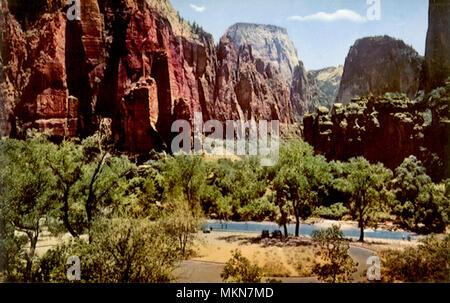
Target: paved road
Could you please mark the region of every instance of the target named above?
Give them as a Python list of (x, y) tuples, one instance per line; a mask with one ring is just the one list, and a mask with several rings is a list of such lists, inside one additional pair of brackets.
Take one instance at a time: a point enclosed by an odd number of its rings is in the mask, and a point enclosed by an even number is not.
[(188, 260), (181, 262), (180, 266), (175, 270), (176, 282), (181, 283), (221, 283), (222, 279), (220, 278), (220, 274), (223, 270), (225, 264), (219, 263), (207, 262)]
[(366, 274), (367, 269), (371, 266), (366, 264), (369, 257), (375, 255), (373, 251), (359, 247), (351, 246), (350, 245), (349, 254), (353, 259), (354, 261), (358, 263), (357, 272), (353, 273), (353, 278), (354, 282), (358, 282), (367, 281)]

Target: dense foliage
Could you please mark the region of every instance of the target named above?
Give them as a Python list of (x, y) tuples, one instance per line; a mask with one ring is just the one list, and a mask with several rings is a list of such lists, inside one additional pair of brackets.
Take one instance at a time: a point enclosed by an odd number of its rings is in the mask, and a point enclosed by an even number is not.
[(418, 247), (409, 247), (402, 251), (396, 250), (387, 250), (382, 253), (383, 279), (388, 282), (400, 281), (409, 282), (450, 282), (450, 235), (447, 234), (445, 237), (441, 238), (435, 236), (431, 236), (424, 239)]
[(425, 169), (420, 162), (413, 155), (405, 160), (395, 171), (395, 178), (392, 182), (392, 191), (395, 197), (393, 208), (393, 212), (398, 216), (398, 220), (401, 225), (406, 228), (414, 231), (427, 233), (432, 232), (444, 232), (449, 221), (450, 202), (449, 198), (445, 194), (445, 187), (439, 186), (433, 183), (431, 179), (426, 173)]
[(35, 274), (35, 281), (54, 282), (66, 282), (67, 261), (70, 256), (79, 256), (82, 265), (81, 276), (81, 282), (110, 283), (130, 282), (135, 283), (145, 282), (150, 283), (167, 282), (171, 281), (174, 264), (180, 258), (179, 251), (175, 250), (177, 238), (161, 232), (160, 224), (143, 220), (116, 218), (96, 221), (92, 228), (91, 238), (89, 242), (79, 239), (67, 244), (60, 245), (55, 249), (49, 250), (39, 261), (39, 265)]
[[(413, 157), (408, 158), (393, 172), (379, 164), (371, 164), (363, 158), (351, 159), (347, 162), (328, 161), (322, 156), (316, 155), (306, 142), (293, 140), (282, 144), (278, 163), (272, 167), (262, 167), (257, 157), (243, 157), (238, 160), (224, 159), (212, 160), (205, 156), (150, 154), (151, 160), (139, 167), (124, 155), (119, 155), (97, 135), (85, 139), (80, 142), (65, 140), (57, 144), (50, 141), (42, 134), (30, 132), (26, 140), (4, 139), (0, 143), (0, 270), (3, 281), (64, 281), (67, 257), (74, 254), (83, 260), (82, 281), (147, 282), (171, 281), (171, 272), (179, 260), (190, 255), (194, 238), (204, 219), (274, 221), (284, 227), (287, 237), (287, 224), (295, 222), (297, 236), (301, 222), (312, 216), (336, 219), (343, 218), (357, 220), (361, 229), (360, 241), (364, 241), (364, 228), (388, 220), (394, 220), (404, 228), (422, 233), (443, 232), (447, 228), (449, 217), (450, 180), (445, 180), (443, 184), (434, 184), (420, 162)], [(316, 273), (325, 280), (344, 281), (348, 279), (353, 267), (345, 256), (348, 245), (337, 230), (314, 235), (322, 247), (321, 254), (328, 267), (317, 266)], [(237, 253), (228, 266), (227, 280), (257, 280), (260, 274)], [(42, 256), (36, 252), (38, 241), (44, 236), (70, 235), (71, 241), (62, 241), (59, 245)], [(324, 245), (330, 241), (339, 248), (337, 256), (331, 256)], [(344, 265), (345, 272), (336, 272), (334, 261)], [(241, 267), (246, 268), (244, 273), (252, 278), (242, 276)], [(112, 267), (122, 269), (113, 272)]]

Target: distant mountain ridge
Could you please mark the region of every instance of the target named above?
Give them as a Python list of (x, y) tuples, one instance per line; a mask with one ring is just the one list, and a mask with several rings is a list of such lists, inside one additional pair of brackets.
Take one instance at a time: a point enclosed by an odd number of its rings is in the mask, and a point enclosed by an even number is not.
[(286, 29), (278, 26), (247, 23), (237, 23), (228, 28), (228, 29), (224, 35), (230, 37), (237, 45), (241, 46), (246, 44), (251, 45), (253, 54), (256, 57), (261, 59), (265, 62), (270, 63), (283, 77), (289, 86), (295, 69), (299, 64), (299, 60), (297, 56), (297, 50), (289, 37)]
[(231, 26), (226, 32), (224, 36), (228, 37), (240, 46), (248, 45), (251, 47), (253, 56), (272, 66), (275, 70), (279, 72), (285, 81), (290, 90), (290, 99), (294, 113), (300, 121), (303, 115), (314, 110), (319, 106), (324, 106), (331, 108), (337, 93), (342, 72), (342, 67), (338, 68), (331, 67), (316, 71), (307, 72), (303, 62), (298, 59), (296, 47), (290, 38), (286, 29), (273, 25), (267, 25), (248, 23), (238, 23)]

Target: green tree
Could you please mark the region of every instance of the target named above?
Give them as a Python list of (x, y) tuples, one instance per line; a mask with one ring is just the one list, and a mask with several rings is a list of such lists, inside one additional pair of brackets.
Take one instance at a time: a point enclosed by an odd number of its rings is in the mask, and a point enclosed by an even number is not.
[(206, 182), (207, 176), (207, 168), (202, 158), (198, 156), (190, 155), (178, 155), (178, 156), (167, 158), (161, 166), (164, 185), (163, 204), (165, 210), (163, 213), (163, 225), (165, 232), (177, 238), (179, 244), (178, 246), (183, 256), (186, 256), (188, 245), (192, 242), (194, 235), (202, 221), (203, 213), (201, 206), (204, 193), (209, 189)]
[[(1, 227), (6, 229), (1, 232), (1, 244), (5, 249), (0, 251), (1, 259), (8, 262), (17, 260), (17, 256), (11, 256), (13, 252), (23, 255), (26, 264), (22, 278), (26, 281), (31, 281), (33, 264), (36, 258), (35, 252), (38, 239), (44, 228), (51, 226), (55, 223), (57, 215), (55, 186), (56, 181), (45, 160), (47, 143), (45, 136), (29, 133), (29, 137), (24, 141), (11, 139), (2, 140), (0, 144), (0, 184), (1, 188), (0, 205)], [(13, 264), (4, 264), (7, 274), (11, 276), (13, 269), (8, 267)], [(29, 248), (24, 250), (24, 241), (21, 235), (25, 235), (28, 240)]]
[(223, 282), (240, 283), (260, 283), (262, 270), (256, 264), (252, 264), (248, 259), (243, 256), (239, 250), (237, 250), (232, 252), (232, 256), (227, 262), (221, 275)]
[(129, 176), (136, 168), (125, 156), (115, 157), (102, 147), (101, 138), (94, 136), (86, 138), (80, 145), (70, 141), (64, 141), (59, 145), (48, 143), (48, 152), (45, 158), (48, 165), (57, 179), (57, 191), (61, 205), (61, 215), (65, 228), (72, 236), (77, 237), (89, 228), (98, 212), (106, 207), (110, 207), (116, 210), (120, 208), (120, 204), (125, 204), (133, 196), (125, 194)]
[(206, 186), (206, 167), (204, 161), (200, 156), (190, 155), (178, 155), (176, 156), (167, 158), (162, 166), (162, 173), (164, 180), (164, 199), (169, 201), (182, 198), (186, 200), (193, 214), (200, 212), (201, 195)]
[(391, 188), (394, 194), (395, 198), (393, 206), (393, 212), (397, 217), (402, 226), (414, 231), (427, 233), (434, 232), (443, 232), (448, 224), (450, 213), (450, 199), (445, 193), (445, 186), (439, 186), (433, 183), (431, 179), (426, 173), (426, 171), (421, 162), (413, 156), (409, 156), (395, 171), (395, 177), (391, 183)]
[(173, 201), (167, 204), (165, 211), (163, 214), (162, 224), (163, 230), (166, 234), (176, 238), (178, 241), (180, 251), (184, 257), (193, 241), (195, 234), (198, 230), (202, 222), (202, 220), (200, 216), (192, 214), (190, 207), (186, 201), (182, 200), (180, 201)]
[(211, 210), (217, 212), (222, 219), (232, 219), (236, 220), (245, 219), (257, 219), (251, 215), (251, 208), (257, 205), (257, 201), (265, 195), (267, 183), (265, 176), (263, 174), (263, 170), (259, 163), (259, 160), (255, 157), (247, 157), (238, 161), (233, 161), (229, 159), (221, 159), (214, 163), (210, 164), (209, 174), (210, 176), (208, 183), (210, 192), (210, 198), (215, 198), (215, 201), (210, 200)]
[(312, 147), (303, 141), (292, 141), (281, 148), (279, 160), (275, 168), (275, 176), (273, 182), (273, 188), (276, 194), (276, 202), (280, 209), (282, 220), (279, 221), (284, 224), (285, 234), (287, 220), (286, 215), (290, 213), (295, 216), (295, 235), (299, 236), (300, 221), (306, 219), (312, 214), (314, 207), (319, 204), (321, 193), (326, 192), (328, 184), (331, 180), (331, 176), (328, 164), (323, 156), (315, 156)]
[(348, 253), (349, 247), (348, 240), (345, 239), (343, 234), (339, 227), (334, 225), (326, 230), (314, 231), (312, 234), (312, 239), (319, 245), (319, 255), (324, 262), (325, 263), (318, 263), (314, 266), (313, 271), (314, 274), (318, 275), (319, 279), (329, 283), (350, 282), (352, 279), (352, 275), (356, 270), (356, 265)]
[(287, 237), (288, 235), (288, 231), (287, 226), (290, 222), (291, 205), (289, 202), (289, 186), (285, 185), (284, 176), (281, 170), (273, 181), (273, 189), (275, 193), (273, 196), (275, 203), (279, 209), (277, 220), (278, 226), (283, 226), (284, 232), (284, 236)]
[(372, 165), (365, 158), (360, 157), (350, 159), (349, 163), (345, 163), (345, 168), (342, 177), (334, 184), (343, 191), (348, 193), (350, 197), (349, 209), (356, 215), (360, 229), (360, 236), (359, 241), (364, 243), (364, 231), (365, 227), (377, 218), (377, 212), (383, 199), (383, 195), (387, 195), (386, 185), (392, 177), (392, 172), (381, 164)]
[(23, 247), (30, 241), (26, 235), (16, 235), (14, 226), (3, 217), (0, 212), (0, 281), (7, 282), (23, 281), (24, 279), (25, 269), (22, 261), (26, 259), (26, 251)]
[[(59, 145), (49, 142), (44, 134), (30, 132), (26, 140), (20, 140), (8, 139), (1, 141), (0, 148), (1, 163), (0, 182), (2, 192), (0, 196), (0, 208), (3, 230), (1, 234), (2, 255), (1, 260), (18, 261), (20, 255), (24, 257), (26, 265), (21, 280), (31, 281), (36, 247), (40, 235), (44, 228), (55, 234), (68, 230), (75, 237), (82, 234), (95, 215), (106, 209), (110, 212), (119, 209), (122, 204), (126, 204), (133, 196), (128, 191), (128, 174), (134, 167), (126, 157), (117, 158), (105, 153), (101, 153), (95, 138), (88, 138), (80, 145), (70, 141), (64, 141)], [(29, 249), (24, 254), (16, 252), (23, 252), (23, 234), (28, 238)], [(4, 269), (10, 277), (13, 271), (20, 275), (19, 270), (9, 270), (9, 265)], [(13, 262), (7, 264), (17, 264), (16, 268), (20, 268), (21, 262)]]

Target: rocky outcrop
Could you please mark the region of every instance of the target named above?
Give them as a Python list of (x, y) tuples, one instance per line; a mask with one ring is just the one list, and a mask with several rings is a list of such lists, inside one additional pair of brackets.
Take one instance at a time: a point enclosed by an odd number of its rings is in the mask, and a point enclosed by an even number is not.
[(334, 103), (338, 93), (343, 72), (343, 65), (336, 67), (330, 67), (318, 70), (308, 71), (308, 79), (310, 87), (311, 93), (311, 101), (309, 105), (309, 112), (316, 112), (319, 107), (323, 106), (331, 109)]
[(2, 117), (4, 127), (1, 131), (7, 135), (16, 133), (17, 129), (34, 128), (42, 130), (51, 129), (54, 135), (63, 136), (75, 136), (78, 123), (78, 99), (69, 97), (69, 92), (67, 84), (65, 35), (66, 31), (66, 18), (60, 11), (50, 14), (45, 13), (38, 18), (33, 25), (40, 30), (23, 32), (21, 27), (12, 14), (8, 12), (7, 2), (2, 2), (2, 12), (4, 23), (2, 34), (2, 59), (4, 67), (2, 76), (5, 80), (6, 89), (2, 89), (2, 102), (7, 110), (6, 115)]
[(97, 1), (83, 1), (80, 9), (84, 22), (69, 22), (62, 9), (64, 5), (59, 1), (35, 2), (39, 9), (28, 10), (18, 6), (18, 2), (13, 2), (15, 15), (8, 10), (8, 2), (2, 0), (2, 60), (5, 67), (2, 73), (2, 107), (8, 109), (1, 116), (1, 130), (3, 135), (12, 135), (29, 128), (49, 131), (54, 136), (74, 136), (83, 132), (87, 132), (92, 123), (92, 104), (98, 84), (103, 76), (102, 58), (104, 57), (104, 47), (102, 43), (102, 21)]
[[(295, 113), (297, 117), (301, 117), (310, 111), (310, 105), (312, 97), (311, 84), (309, 80), (308, 75), (304, 66), (300, 60), (298, 65), (296, 66), (294, 71), (291, 88), (290, 87), (291, 95), (291, 102)], [(301, 120), (300, 118), (297, 120)]]
[(350, 50), (346, 59), (343, 73), (336, 102), (348, 104), (353, 97), (372, 95), (378, 96), (388, 92), (404, 93), (410, 98), (414, 98), (419, 89), (422, 70), (423, 59), (412, 47), (408, 46), (402, 41), (386, 36), (380, 36), (376, 37), (370, 37), (357, 40)]
[(346, 160), (353, 157), (362, 156), (374, 163), (381, 162), (391, 169), (395, 169), (407, 157), (414, 155), (424, 162), (428, 172), (436, 181), (450, 176), (449, 163), (450, 156), (449, 141), (449, 109), (450, 81), (446, 87), (435, 93), (413, 101), (404, 96), (389, 94), (383, 97), (355, 98), (348, 105), (334, 104), (331, 111), (324, 107), (319, 107), (317, 114), (311, 114), (304, 117), (304, 130), (305, 140), (313, 146), (318, 153), (326, 155), (327, 159)]
[[(215, 76), (215, 51), (213, 39), (209, 34), (198, 35), (191, 32), (185, 36), (176, 36), (174, 30), (181, 34), (188, 26), (184, 21), (176, 17), (175, 11), (166, 11), (174, 21), (170, 23), (166, 15), (162, 16), (157, 10), (151, 9), (156, 3), (151, 1), (147, 3), (132, 1), (105, 1), (103, 8), (105, 24), (106, 46), (108, 57), (106, 64), (105, 79), (101, 83), (101, 88), (95, 111), (97, 115), (111, 117), (115, 142), (122, 148), (140, 151), (148, 150), (162, 143), (166, 144), (172, 139), (171, 125), (177, 118), (176, 107), (178, 100), (186, 100), (188, 115), (193, 118), (194, 112), (203, 112), (206, 118), (213, 115), (214, 104), (213, 95)], [(146, 119), (142, 116), (136, 121), (130, 124), (136, 117), (136, 108), (144, 109)], [(140, 140), (148, 141), (141, 144), (133, 143)], [(159, 8), (167, 10), (169, 6)], [(139, 88), (135, 83), (140, 83)]]
[(450, 77), (450, 1), (446, 0), (429, 0), (429, 24), (426, 43), (424, 74), (425, 75), (424, 82), (424, 88), (428, 91), (443, 85), (448, 77)]
[[(91, 0), (81, 1), (81, 21), (68, 21), (63, 3), (59, 8), (46, 0), (32, 16), (24, 15), (24, 8), (16, 7), (17, 16), (9, 11), (7, 2), (2, 0), (2, 13), (0, 21), (2, 25), (2, 84), (1, 129), (3, 135), (13, 135), (30, 127), (48, 131), (55, 136), (87, 135), (95, 131), (103, 118), (111, 118), (114, 141), (122, 148), (139, 151), (151, 148), (154, 142), (171, 139), (170, 125), (177, 116), (174, 110), (179, 99), (188, 100), (188, 109), (190, 116), (195, 111), (202, 111), (206, 117), (211, 116), (214, 105), (215, 64), (216, 60), (214, 42), (209, 34), (191, 33), (191, 27), (178, 16), (167, 1), (101, 1)], [(141, 110), (151, 113), (137, 113)]]

